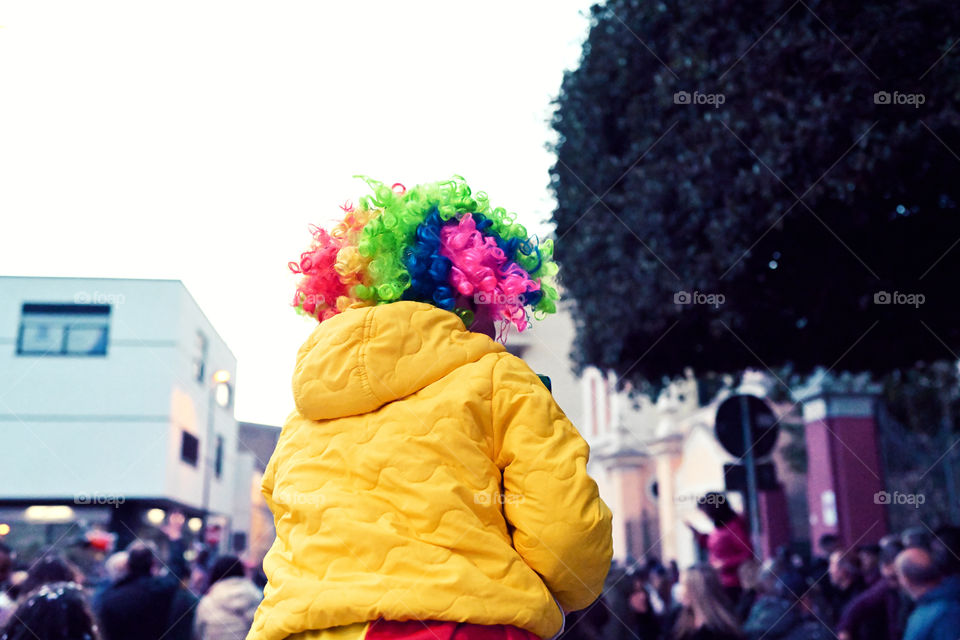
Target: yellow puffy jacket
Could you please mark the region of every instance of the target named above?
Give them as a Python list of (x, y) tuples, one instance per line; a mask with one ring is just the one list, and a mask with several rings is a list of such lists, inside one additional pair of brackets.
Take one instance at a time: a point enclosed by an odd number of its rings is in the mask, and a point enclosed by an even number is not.
[(469, 332), (456, 315), (423, 303), (406, 301), (345, 311), (320, 325), (299, 350), (293, 381), (296, 410), (289, 416), (263, 478), (263, 492), (275, 518), (277, 537), (263, 563), (269, 581), (248, 640), (278, 640), (304, 632), (344, 627), (374, 620), (431, 620), (514, 625), (548, 639), (562, 627), (562, 611), (584, 608), (598, 597), (612, 557), (611, 515), (586, 471), (588, 447), (529, 366), (485, 335)]

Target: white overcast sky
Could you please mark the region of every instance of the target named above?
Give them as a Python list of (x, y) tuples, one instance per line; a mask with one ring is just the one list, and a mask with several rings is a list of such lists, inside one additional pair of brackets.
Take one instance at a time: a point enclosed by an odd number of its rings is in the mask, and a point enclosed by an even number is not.
[(292, 407), (290, 379), (296, 349), (315, 325), (288, 307), (297, 280), (285, 267), (309, 242), (308, 223), (329, 223), (341, 202), (367, 193), (354, 173), (409, 185), (459, 174), (542, 233), (553, 205), (546, 188), (552, 157), (544, 145), (552, 137), (547, 121), (565, 69), (576, 65), (588, 25), (588, 0), (530, 0), (453, 2), (206, 2), (72, 1), (0, 0), (0, 275), (160, 278), (181, 279), (238, 358), (236, 414), (239, 419), (278, 425)]

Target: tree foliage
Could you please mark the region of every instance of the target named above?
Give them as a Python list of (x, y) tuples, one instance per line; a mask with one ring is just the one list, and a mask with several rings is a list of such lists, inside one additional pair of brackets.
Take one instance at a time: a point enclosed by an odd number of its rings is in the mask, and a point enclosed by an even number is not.
[[(559, 134), (551, 182), (556, 198), (556, 253), (566, 294), (575, 300), (576, 361), (612, 370), (639, 386), (671, 377), (692, 366), (698, 374), (791, 364), (798, 372), (821, 366), (854, 371), (884, 372), (923, 360), (952, 359), (960, 346), (960, 308), (954, 274), (960, 273), (960, 118), (957, 111), (960, 81), (960, 4), (927, 0), (850, 3), (809, 2), (612, 0), (591, 10), (592, 24), (579, 67), (565, 75), (552, 125)], [(713, 304), (683, 304), (682, 292), (714, 295)]]

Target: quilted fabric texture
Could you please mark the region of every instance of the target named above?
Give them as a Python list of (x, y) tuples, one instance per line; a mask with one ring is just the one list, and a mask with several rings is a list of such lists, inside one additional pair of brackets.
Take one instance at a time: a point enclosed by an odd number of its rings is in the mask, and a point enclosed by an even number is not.
[(611, 515), (586, 471), (588, 447), (529, 366), (488, 337), (467, 331), (458, 316), (427, 304), (407, 301), (346, 311), (321, 324), (300, 349), (292, 383), (297, 410), (289, 416), (264, 476), (262, 489), (275, 518), (277, 537), (263, 564), (269, 581), (248, 640), (280, 640), (294, 634), (376, 620), (429, 620), (514, 625), (547, 639), (561, 629), (562, 613), (557, 602), (569, 611), (585, 607), (599, 595), (612, 556)]

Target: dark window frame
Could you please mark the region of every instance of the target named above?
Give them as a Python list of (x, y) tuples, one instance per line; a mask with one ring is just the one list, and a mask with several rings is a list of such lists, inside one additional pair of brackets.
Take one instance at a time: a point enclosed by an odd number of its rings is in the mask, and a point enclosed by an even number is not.
[(223, 435), (217, 433), (216, 440), (216, 444), (214, 466), (215, 477), (222, 478), (225, 448), (225, 441)]
[(194, 467), (198, 466), (200, 457), (199, 453), (200, 447), (200, 442), (198, 437), (186, 430), (181, 429), (181, 438), (180, 457), (181, 461)]
[[(17, 333), (16, 356), (24, 356), (83, 357), (107, 357), (109, 349), (111, 305), (105, 304), (61, 303), (23, 303)], [(25, 328), (46, 325), (63, 329), (58, 349), (28, 349), (24, 345)], [(83, 329), (101, 329), (102, 333), (96, 349), (87, 351), (71, 351), (69, 345), (70, 328)], [(44, 323), (44, 316), (75, 316), (79, 318), (100, 318), (101, 322), (64, 322), (62, 319), (52, 325), (49, 320)]]

